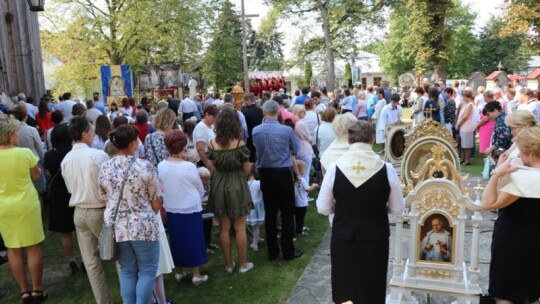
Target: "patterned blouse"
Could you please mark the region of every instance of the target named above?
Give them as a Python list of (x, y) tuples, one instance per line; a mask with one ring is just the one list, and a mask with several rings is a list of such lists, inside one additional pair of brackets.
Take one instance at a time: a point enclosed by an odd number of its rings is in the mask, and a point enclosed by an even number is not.
[(495, 122), (495, 126), (492, 135), (492, 143), (497, 149), (501, 149), (505, 150), (509, 149), (512, 144), (512, 136), (510, 127), (505, 124), (505, 120), (506, 114), (502, 112), (497, 118)]
[[(150, 202), (161, 197), (161, 192), (157, 175), (156, 170), (148, 161), (137, 158), (130, 168), (123, 192), (123, 196), (120, 205), (115, 226), (116, 242), (131, 241), (159, 241), (159, 233), (158, 224)], [(105, 223), (111, 223), (113, 219), (113, 211), (117, 208), (119, 193), (124, 177), (124, 173), (133, 156), (121, 156), (123, 155), (112, 158), (102, 165), (99, 175), (98, 182), (101, 199), (106, 201), (107, 206), (105, 211), (104, 218)]]
[(444, 122), (453, 125), (455, 125), (456, 115), (456, 105), (454, 99), (450, 99), (448, 100), (447, 100), (446, 104), (443, 110), (444, 118)]
[(144, 146), (146, 159), (156, 168), (160, 162), (166, 159), (170, 156), (165, 146), (164, 140), (165, 134), (157, 132), (153, 132), (155, 133), (148, 134), (145, 140)]

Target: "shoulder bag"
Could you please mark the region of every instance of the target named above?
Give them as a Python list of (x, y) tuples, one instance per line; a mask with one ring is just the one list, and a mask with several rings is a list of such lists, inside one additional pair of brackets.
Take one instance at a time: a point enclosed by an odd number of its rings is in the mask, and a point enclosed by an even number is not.
[(104, 223), (98, 242), (98, 255), (101, 260), (106, 261), (115, 261), (117, 258), (117, 246), (115, 236), (115, 224), (120, 204), (122, 199), (124, 187), (127, 180), (128, 174), (131, 167), (135, 160), (135, 157), (133, 157), (124, 173), (124, 178), (121, 186), (117, 205), (113, 215), (113, 220), (108, 224)]

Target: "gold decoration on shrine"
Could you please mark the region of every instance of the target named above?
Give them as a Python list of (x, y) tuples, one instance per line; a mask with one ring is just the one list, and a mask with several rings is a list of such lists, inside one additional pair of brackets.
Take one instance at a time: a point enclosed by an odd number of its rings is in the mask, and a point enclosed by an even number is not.
[(431, 149), (433, 157), (425, 162), (422, 166), (420, 170), (417, 172), (410, 171), (411, 177), (416, 179), (416, 186), (422, 183), (426, 177), (426, 172), (430, 178), (438, 174), (438, 177), (448, 179), (453, 181), (462, 193), (463, 191), (461, 184), (461, 181), (468, 178), (468, 174), (462, 177), (456, 168), (455, 164), (449, 160), (445, 158), (446, 148), (440, 143), (436, 143)]
[(430, 269), (418, 269), (417, 272), (417, 274), (425, 276), (428, 276), (435, 279), (445, 278), (449, 278), (453, 276), (453, 274), (454, 273), (445, 271)]
[(457, 153), (457, 144), (455, 140), (452, 135), (452, 132), (438, 122), (431, 119), (425, 119), (414, 128), (412, 132), (405, 136), (405, 151), (411, 146), (411, 144), (424, 137), (429, 136), (436, 136), (449, 143), (455, 150)]
[(429, 190), (426, 195), (422, 197), (422, 201), (416, 204), (416, 208), (419, 214), (421, 215), (435, 208), (447, 210), (451, 214), (456, 217), (459, 213), (459, 205), (455, 203), (452, 195), (448, 190), (440, 189), (435, 190)]

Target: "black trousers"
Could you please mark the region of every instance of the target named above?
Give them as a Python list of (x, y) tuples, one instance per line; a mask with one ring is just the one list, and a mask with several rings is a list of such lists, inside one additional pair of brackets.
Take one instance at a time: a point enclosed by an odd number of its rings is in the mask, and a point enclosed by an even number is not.
[(290, 168), (260, 168), (259, 174), (264, 203), (265, 213), (265, 222), (266, 238), (268, 249), (268, 253), (270, 258), (276, 257), (279, 253), (279, 247), (277, 241), (277, 215), (279, 210), (281, 216), (282, 227), (281, 238), (281, 248), (282, 254), (285, 259), (293, 257), (295, 250), (293, 240), (295, 232), (294, 222), (295, 212), (294, 181), (293, 174)]
[(295, 218), (296, 230), (296, 234), (300, 235), (303, 231), (305, 220), (305, 216), (307, 211), (307, 207), (295, 207)]

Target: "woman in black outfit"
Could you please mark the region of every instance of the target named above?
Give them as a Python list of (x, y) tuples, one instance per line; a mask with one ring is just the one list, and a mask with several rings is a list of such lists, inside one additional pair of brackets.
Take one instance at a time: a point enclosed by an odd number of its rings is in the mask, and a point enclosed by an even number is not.
[(65, 251), (69, 259), (69, 265), (73, 273), (78, 272), (78, 268), (74, 254), (72, 234), (75, 230), (73, 219), (74, 209), (69, 207), (69, 203), (71, 195), (68, 191), (64, 180), (61, 173), (61, 163), (65, 156), (72, 149), (72, 140), (69, 134), (67, 124), (59, 124), (52, 129), (51, 136), (51, 140), (53, 149), (45, 154), (45, 168), (49, 176), (49, 181), (48, 196), (50, 204), (49, 221), (49, 230), (53, 232), (57, 232), (61, 233), (61, 241)]
[(540, 304), (540, 263), (538, 256), (540, 249), (540, 235), (537, 222), (537, 217), (540, 212), (540, 189), (537, 184), (540, 179), (540, 126), (535, 126), (521, 129), (515, 140), (520, 152), (520, 158), (512, 159), (508, 157), (509, 153), (504, 153), (499, 157), (498, 164), (491, 177), (482, 195), (482, 208), (490, 210), (499, 209), (498, 217), (495, 223), (492, 239), (489, 281), (489, 294), (495, 298), (498, 304), (520, 303)]

